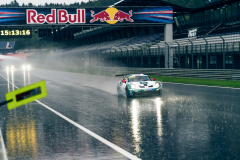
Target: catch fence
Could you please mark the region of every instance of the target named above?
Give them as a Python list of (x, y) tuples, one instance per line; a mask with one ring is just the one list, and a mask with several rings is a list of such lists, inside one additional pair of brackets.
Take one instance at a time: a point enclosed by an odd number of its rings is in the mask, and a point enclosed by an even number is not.
[(210, 37), (196, 38), (177, 39), (169, 43), (164, 42), (157, 42), (146, 44), (140, 44), (132, 45), (121, 47), (114, 47), (104, 50), (93, 50), (89, 52), (90, 65), (95, 66), (105, 66), (112, 67), (116, 66), (123, 67), (130, 67), (153, 68), (169, 68), (169, 64), (172, 64), (173, 68), (200, 69), (240, 69), (240, 34), (232, 34), (230, 35), (226, 35)]

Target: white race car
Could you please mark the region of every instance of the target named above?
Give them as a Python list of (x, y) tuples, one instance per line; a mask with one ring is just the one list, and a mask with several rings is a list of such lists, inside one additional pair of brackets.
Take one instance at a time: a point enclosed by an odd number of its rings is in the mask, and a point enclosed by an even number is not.
[(123, 80), (118, 82), (117, 86), (117, 90), (119, 95), (124, 95), (125, 93), (127, 97), (141, 96), (146, 95), (161, 95), (162, 93), (162, 85), (160, 82), (156, 82), (154, 78), (152, 80), (148, 75), (140, 74), (133, 74), (129, 75), (117, 75), (114, 77), (119, 76), (123, 76)]

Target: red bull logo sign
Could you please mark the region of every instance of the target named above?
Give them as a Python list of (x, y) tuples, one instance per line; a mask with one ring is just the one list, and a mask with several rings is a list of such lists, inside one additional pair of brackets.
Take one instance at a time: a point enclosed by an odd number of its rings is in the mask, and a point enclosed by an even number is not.
[(129, 11), (129, 13), (127, 13), (123, 11), (117, 9), (113, 7), (110, 7), (105, 10), (98, 13), (95, 13), (95, 12), (91, 10), (91, 17), (93, 17), (94, 18), (90, 20), (90, 23), (93, 23), (97, 21), (104, 22), (106, 22), (110, 24), (114, 24), (118, 22), (123, 22), (125, 20), (129, 22), (133, 22), (135, 21), (131, 18), (133, 14), (132, 15), (132, 10)]
[(103, 25), (116, 24), (114, 25), (123, 24), (158, 24), (173, 23), (173, 11), (172, 7), (120, 7), (116, 8), (112, 7), (106, 8), (101, 8), (87, 8), (83, 9), (77, 8), (0, 8), (0, 25), (18, 25), (16, 26), (23, 25), (61, 25), (65, 24), (74, 25)]

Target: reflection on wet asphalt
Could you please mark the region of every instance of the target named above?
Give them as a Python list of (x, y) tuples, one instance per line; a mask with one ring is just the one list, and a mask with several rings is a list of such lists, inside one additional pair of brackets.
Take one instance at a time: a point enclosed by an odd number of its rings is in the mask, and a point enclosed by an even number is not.
[[(98, 76), (94, 76), (71, 73), (34, 69), (28, 73), (22, 71), (14, 71), (13, 75), (0, 70), (0, 74), (7, 78), (17, 86), (19, 87), (46, 79), (48, 93), (48, 97), (40, 101), (107, 140), (142, 159), (240, 159), (239, 147), (240, 139), (239, 133), (240, 107), (239, 90), (193, 86), (177, 84), (172, 84), (164, 83), (163, 95), (160, 97), (142, 97), (134, 98), (118, 97), (116, 93), (116, 84), (119, 79)], [(35, 102), (28, 104), (10, 111), (7, 110), (6, 106), (0, 108), (0, 124), (9, 160), (44, 159), (128, 159), (124, 156), (71, 124), (54, 113)], [(6, 92), (13, 90), (12, 85), (0, 76), (0, 102), (4, 101)]]

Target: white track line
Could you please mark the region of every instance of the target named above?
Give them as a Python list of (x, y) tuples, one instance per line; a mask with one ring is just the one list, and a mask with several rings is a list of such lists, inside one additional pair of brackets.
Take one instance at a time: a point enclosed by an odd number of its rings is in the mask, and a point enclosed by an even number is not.
[[(73, 121), (67, 117), (58, 112), (41, 102), (37, 100), (35, 101), (38, 103), (49, 110), (56, 114), (70, 123), (74, 125), (80, 129), (87, 133), (93, 137), (97, 139), (103, 143), (107, 145), (118, 152), (127, 157), (130, 159), (135, 160), (141, 160), (141, 159), (134, 155), (133, 155), (130, 153), (121, 148), (114, 144), (103, 138), (91, 131), (77, 123)], [(4, 79), (8, 81), (7, 79), (0, 74)], [(17, 89), (18, 87), (14, 85)], [(9, 82), (12, 84), (10, 81)]]
[(2, 146), (3, 160), (8, 160), (5, 147), (4, 142), (2, 135), (1, 128), (0, 129), (0, 140), (1, 144), (0, 145), (2, 145)]
[(160, 82), (162, 83), (166, 83), (175, 84), (188, 85), (196, 86), (205, 87), (212, 87), (217, 88), (230, 89), (240, 89), (240, 88), (224, 87), (214, 86), (202, 85), (188, 84), (180, 83), (166, 82)]

